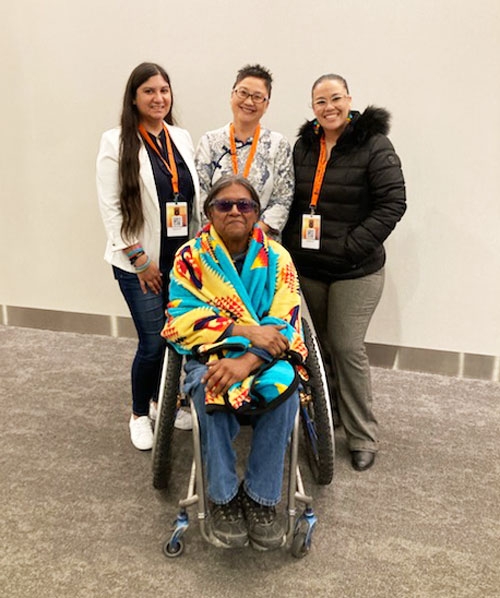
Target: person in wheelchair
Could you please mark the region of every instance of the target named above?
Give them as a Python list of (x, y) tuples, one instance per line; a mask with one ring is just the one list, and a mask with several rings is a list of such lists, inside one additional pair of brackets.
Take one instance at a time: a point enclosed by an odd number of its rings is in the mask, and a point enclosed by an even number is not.
[[(199, 417), (203, 458), (205, 463), (212, 533), (227, 546), (236, 547), (249, 543), (258, 550), (277, 549), (284, 541), (284, 526), (276, 511), (281, 495), (285, 454), (299, 404), (298, 387), (307, 350), (302, 337), (298, 277), (289, 253), (279, 244), (268, 237), (258, 225), (260, 203), (258, 195), (248, 180), (236, 174), (221, 178), (213, 185), (203, 205), (209, 222), (196, 237), (178, 249), (171, 274), (166, 323), (162, 334), (177, 351), (187, 355), (184, 389), (194, 403)], [(240, 484), (236, 468), (237, 461), (233, 443), (239, 431), (241, 416), (249, 419), (253, 428), (251, 444), (244, 477)]]

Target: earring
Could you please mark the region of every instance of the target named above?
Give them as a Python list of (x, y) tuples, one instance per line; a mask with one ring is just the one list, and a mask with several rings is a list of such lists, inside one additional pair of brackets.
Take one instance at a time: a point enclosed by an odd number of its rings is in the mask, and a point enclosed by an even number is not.
[(352, 118), (352, 112), (349, 112), (349, 113), (346, 120), (348, 123), (351, 122)]
[(320, 125), (317, 119), (314, 119), (313, 123), (314, 131), (315, 134), (318, 135), (320, 131)]

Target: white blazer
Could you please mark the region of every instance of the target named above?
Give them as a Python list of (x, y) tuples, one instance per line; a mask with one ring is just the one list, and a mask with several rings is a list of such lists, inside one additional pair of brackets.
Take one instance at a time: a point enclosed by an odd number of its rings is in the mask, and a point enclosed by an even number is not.
[[(159, 265), (161, 234), (161, 217), (158, 196), (152, 168), (148, 153), (144, 145), (139, 149), (140, 179), (140, 188), (144, 218), (144, 227), (139, 238), (124, 241), (121, 236), (122, 216), (120, 208), (119, 189), (119, 151), (121, 128), (117, 127), (104, 133), (101, 139), (96, 165), (96, 174), (97, 192), (101, 214), (107, 237), (107, 242), (104, 258), (108, 263), (135, 274), (135, 270), (122, 250), (136, 242), (140, 242), (148, 256)], [(200, 196), (199, 182), (194, 161), (194, 148), (190, 135), (186, 130), (167, 124), (167, 128), (173, 142), (187, 165), (193, 181), (195, 195), (189, 229), (191, 238), (198, 231), (201, 225)]]

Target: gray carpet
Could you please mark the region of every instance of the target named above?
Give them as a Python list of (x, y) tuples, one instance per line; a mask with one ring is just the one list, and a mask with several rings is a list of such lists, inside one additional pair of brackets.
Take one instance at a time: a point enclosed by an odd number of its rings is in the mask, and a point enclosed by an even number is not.
[[(202, 542), (195, 516), (187, 533), (185, 554), (171, 561), (163, 556), (161, 547), (177, 509), (176, 500), (185, 490), (190, 463), (191, 441), (189, 432), (175, 432), (176, 468), (170, 493), (158, 492), (151, 487), (150, 453), (139, 453), (130, 444), (127, 425), (130, 405), (129, 367), (135, 344), (130, 340), (0, 326), (1, 402), (4, 422), (0, 441), (2, 517), (0, 529), (0, 595), (10, 598), (81, 597), (233, 597), (306, 596), (347, 598), (432, 597), (500, 597), (500, 385), (492, 383), (378, 369), (373, 369), (373, 385), (381, 431), (381, 450), (374, 468), (361, 474), (351, 470), (342, 434), (337, 435), (336, 477), (333, 486), (311, 488), (319, 521), (310, 555), (300, 561), (284, 550), (261, 554), (248, 549), (225, 551)], [(244, 450), (246, 440), (243, 436), (239, 448)]]

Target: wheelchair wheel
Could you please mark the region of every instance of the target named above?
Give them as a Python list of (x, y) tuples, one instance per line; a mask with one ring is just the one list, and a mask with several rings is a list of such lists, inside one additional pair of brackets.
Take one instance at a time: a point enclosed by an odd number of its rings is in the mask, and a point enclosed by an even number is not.
[(163, 489), (167, 488), (171, 471), (172, 445), (175, 419), (177, 408), (182, 361), (182, 357), (174, 349), (166, 347), (160, 390), (157, 419), (155, 424), (152, 456), (153, 486), (157, 489)]
[(309, 353), (305, 364), (309, 375), (309, 381), (304, 384), (304, 390), (301, 394), (301, 403), (300, 407), (302, 427), (306, 452), (314, 480), (317, 484), (324, 485), (330, 484), (333, 478), (334, 470), (334, 453), (335, 449), (333, 420), (327, 382), (318, 342), (309, 323), (303, 317), (302, 322), (305, 341)]
[(291, 554), (296, 558), (303, 558), (309, 553), (310, 549), (310, 544), (307, 544), (307, 538), (305, 533), (299, 532), (293, 536), (291, 548)]
[(170, 540), (165, 542), (163, 546), (163, 552), (166, 557), (171, 558), (176, 558), (182, 555), (184, 550), (184, 543), (180, 538), (174, 545)]

